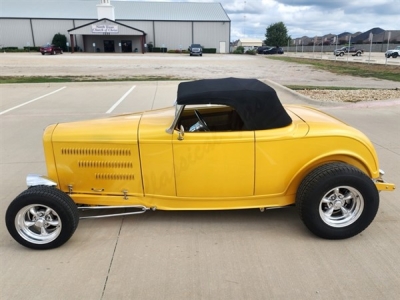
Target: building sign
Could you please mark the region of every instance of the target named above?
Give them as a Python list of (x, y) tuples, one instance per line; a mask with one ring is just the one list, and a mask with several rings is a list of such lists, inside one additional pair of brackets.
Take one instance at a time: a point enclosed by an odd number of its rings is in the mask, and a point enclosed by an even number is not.
[(92, 33), (105, 34), (114, 34), (118, 33), (118, 25), (113, 25), (99, 24), (95, 24), (97, 25), (92, 25)]

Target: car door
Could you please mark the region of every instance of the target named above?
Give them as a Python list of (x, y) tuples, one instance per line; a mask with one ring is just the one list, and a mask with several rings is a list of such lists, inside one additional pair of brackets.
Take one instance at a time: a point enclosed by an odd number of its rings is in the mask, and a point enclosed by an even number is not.
[(174, 167), (177, 197), (211, 197), (218, 198), (252, 196), (254, 193), (254, 170), (255, 160), (254, 137), (254, 131), (203, 132), (185, 132), (183, 139), (179, 140), (178, 131), (175, 131), (172, 141), (173, 145)]

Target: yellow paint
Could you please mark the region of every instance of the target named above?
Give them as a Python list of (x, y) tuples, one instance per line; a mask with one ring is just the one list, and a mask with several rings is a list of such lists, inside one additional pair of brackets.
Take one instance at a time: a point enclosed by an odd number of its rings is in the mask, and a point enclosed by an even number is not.
[[(372, 179), (379, 179), (378, 160), (373, 146), (366, 136), (357, 130), (337, 120), (312, 109), (298, 106), (286, 106), (293, 121), (291, 125), (283, 128), (255, 131), (186, 132), (182, 141), (178, 139), (178, 130), (171, 133), (166, 132), (173, 122), (175, 115), (174, 108), (97, 120), (52, 125), (46, 129), (43, 140), (49, 178), (57, 182), (60, 189), (66, 192), (72, 187), (71, 197), (76, 203), (92, 205), (141, 205), (167, 210), (237, 209), (263, 207), (276, 207), (294, 204), (296, 192), (303, 178), (312, 170), (320, 165), (331, 162), (345, 162), (358, 168)], [(393, 184), (376, 182), (377, 189), (390, 191), (395, 188)], [(216, 108), (222, 113), (224, 108)]]

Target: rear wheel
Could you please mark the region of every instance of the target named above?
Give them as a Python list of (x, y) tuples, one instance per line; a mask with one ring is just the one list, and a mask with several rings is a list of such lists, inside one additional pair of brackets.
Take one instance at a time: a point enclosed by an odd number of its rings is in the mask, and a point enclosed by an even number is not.
[(69, 196), (56, 188), (52, 187), (39, 186), (30, 188), (23, 192), (13, 200), (9, 206), (6, 213), (6, 225), (9, 232), (14, 239), (23, 246), (34, 249), (50, 249), (58, 247), (68, 241), (78, 226), (79, 218), (78, 211), (75, 204)]
[(344, 52), (340, 52), (339, 56), (344, 56)]
[(307, 228), (317, 236), (328, 239), (343, 239), (351, 237), (358, 234), (368, 227), (373, 220), (378, 210), (379, 204), (379, 194), (372, 180), (365, 174), (353, 166), (342, 163), (331, 163), (317, 168), (305, 177), (300, 186), (296, 198), (296, 205), (301, 218)]
[(361, 56), (361, 52), (357, 52), (356, 55), (357, 56)]
[(397, 58), (398, 57), (398, 53), (393, 53), (392, 56), (393, 58)]

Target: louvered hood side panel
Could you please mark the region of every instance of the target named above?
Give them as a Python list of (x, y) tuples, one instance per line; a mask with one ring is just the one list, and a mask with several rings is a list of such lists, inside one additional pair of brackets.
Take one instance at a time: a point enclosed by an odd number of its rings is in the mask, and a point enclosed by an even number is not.
[(56, 168), (61, 189), (67, 192), (71, 185), (74, 193), (110, 195), (120, 195), (125, 192), (129, 195), (143, 195), (142, 182), (137, 137), (137, 132), (140, 116), (133, 115), (99, 120), (59, 124), (53, 133), (52, 141)]

